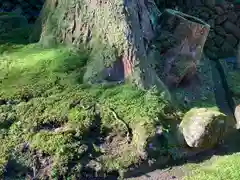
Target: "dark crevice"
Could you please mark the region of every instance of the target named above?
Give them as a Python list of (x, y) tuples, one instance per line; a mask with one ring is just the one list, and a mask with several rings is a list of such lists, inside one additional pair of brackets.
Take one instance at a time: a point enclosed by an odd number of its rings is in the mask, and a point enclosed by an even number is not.
[(224, 70), (219, 60), (217, 60), (219, 59), (215, 60), (216, 64), (216, 67), (219, 72), (220, 76), (221, 80), (220, 78), (223, 87), (225, 91), (225, 96), (229, 107), (233, 115), (234, 113), (234, 105), (235, 107), (231, 91), (228, 84)]

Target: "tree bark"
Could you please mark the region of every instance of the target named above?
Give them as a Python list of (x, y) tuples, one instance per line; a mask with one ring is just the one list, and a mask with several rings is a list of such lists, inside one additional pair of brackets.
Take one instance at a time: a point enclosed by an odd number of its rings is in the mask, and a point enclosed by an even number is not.
[[(47, 45), (54, 43), (63, 43), (80, 47), (83, 45), (91, 49), (90, 56), (91, 57), (87, 65), (84, 80), (87, 82), (95, 83), (103, 80), (108, 81), (128, 81), (133, 83), (142, 88), (146, 89), (156, 87), (160, 90), (166, 92), (168, 98), (171, 98), (167, 88), (160, 78), (155, 68), (159, 60), (156, 55), (157, 53), (152, 43), (157, 38), (156, 24), (161, 13), (153, 0), (126, 0), (122, 1), (118, 0), (109, 1), (103, 0), (46, 0), (45, 4), (42, 10), (41, 15), (36, 24), (37, 27), (42, 29), (41, 33), (36, 31), (34, 37), (39, 37), (42, 44)], [(201, 41), (201, 45), (204, 45), (205, 36)], [(180, 37), (181, 42), (185, 37)], [(198, 24), (200, 21), (192, 23)], [(195, 57), (199, 59), (199, 54)], [(183, 22), (192, 22), (190, 20)], [(183, 25), (188, 27), (188, 24)]]

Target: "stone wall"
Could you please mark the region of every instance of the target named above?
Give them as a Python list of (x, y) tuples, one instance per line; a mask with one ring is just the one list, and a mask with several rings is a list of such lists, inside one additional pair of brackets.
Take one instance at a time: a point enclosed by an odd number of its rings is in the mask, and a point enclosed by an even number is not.
[(213, 58), (226, 57), (236, 55), (236, 51), (240, 40), (240, 8), (238, 8), (232, 4), (228, 3), (212, 6), (207, 6), (205, 5), (194, 8), (190, 11), (188, 13), (196, 16), (207, 22), (211, 27), (211, 30), (209, 34), (208, 38), (206, 42), (205, 51), (208, 56)]
[(240, 6), (235, 5), (228, 1), (220, 0), (171, 0), (173, 1), (165, 0), (156, 0), (162, 9), (167, 8), (173, 8), (183, 12), (197, 17), (207, 22), (211, 27), (211, 29), (205, 45), (205, 53), (211, 58), (219, 58), (232, 56), (236, 55), (236, 51), (240, 40)]
[(24, 15), (27, 19), (29, 23), (33, 23), (35, 21), (39, 14), (44, 2), (44, 0), (0, 0), (0, 12), (14, 12), (18, 14)]
[[(219, 0), (219, 5), (216, 5), (215, 0), (160, 0), (156, 0), (157, 3), (162, 10), (165, 8), (177, 8), (181, 11), (185, 13), (190, 14), (199, 18), (207, 22), (211, 26), (211, 30), (207, 39), (205, 49), (206, 54), (210, 57), (215, 58), (230, 56), (236, 55), (236, 50), (240, 41), (240, 7), (238, 8), (234, 5), (229, 2)], [(34, 22), (38, 16), (44, 2), (44, 0), (0, 0), (0, 12), (11, 12), (13, 11), (26, 17), (30, 23)]]

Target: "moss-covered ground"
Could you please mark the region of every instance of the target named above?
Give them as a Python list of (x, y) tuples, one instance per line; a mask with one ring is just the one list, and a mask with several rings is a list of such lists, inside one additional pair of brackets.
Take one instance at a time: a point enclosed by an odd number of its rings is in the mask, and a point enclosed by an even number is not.
[(32, 27), (23, 27), (0, 35), (0, 145), (0, 175), (4, 178), (16, 179), (28, 176), (33, 178), (77, 178), (86, 177), (90, 174), (99, 176), (109, 172), (119, 172), (138, 162), (146, 156), (146, 147), (148, 142), (155, 134), (156, 126), (162, 124), (166, 119), (175, 120), (174, 114), (168, 102), (160, 98), (158, 92), (152, 91), (142, 91), (127, 84), (110, 85), (106, 84), (92, 85), (83, 84), (83, 74), (86, 70), (85, 66), (89, 59), (88, 51), (77, 51), (67, 47), (44, 48), (37, 44), (27, 44), (28, 34)]
[[(176, 121), (179, 116), (177, 111), (155, 91), (143, 91), (126, 84), (111, 85), (107, 84), (91, 85), (83, 84), (83, 75), (86, 70), (86, 64), (91, 58), (86, 50), (77, 51), (73, 49), (64, 47), (44, 48), (37, 44), (28, 44), (28, 34), (33, 30), (29, 27), (19, 28), (0, 35), (0, 166), (0, 175), (2, 179), (23, 179), (27, 178), (44, 179), (69, 179), (92, 178), (92, 176), (116, 175), (127, 169), (131, 165), (140, 163), (146, 156), (149, 146), (156, 149), (151, 155), (155, 154), (160, 155), (162, 151), (160, 144), (155, 143), (154, 138), (157, 126), (168, 124), (167, 121)], [(189, 170), (193, 169), (191, 176), (184, 178), (196, 180), (207, 179), (211, 180), (228, 179), (239, 180), (239, 153), (226, 156), (217, 156), (201, 164), (191, 164), (185, 165)], [(199, 107), (205, 107), (203, 102)]]

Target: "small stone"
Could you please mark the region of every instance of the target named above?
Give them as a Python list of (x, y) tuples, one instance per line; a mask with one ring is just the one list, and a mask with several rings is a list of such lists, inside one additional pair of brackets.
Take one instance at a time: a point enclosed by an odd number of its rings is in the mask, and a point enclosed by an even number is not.
[(210, 15), (210, 14), (206, 12), (202, 12), (200, 15), (200, 17), (204, 20), (205, 20), (209, 19)]
[(211, 26), (209, 27), (214, 28), (215, 24), (215, 21), (212, 19), (210, 19), (206, 22)]
[(229, 21), (227, 21), (223, 24), (225, 31), (226, 29), (226, 33), (227, 32), (234, 35), (235, 36), (239, 39), (240, 39), (240, 27), (239, 29), (236, 25)]
[(162, 126), (157, 126), (156, 130), (156, 134), (161, 135), (163, 134), (163, 130)]
[(226, 40), (225, 38), (226, 42), (228, 42), (231, 46), (235, 47), (238, 43), (238, 41), (236, 37), (231, 34), (227, 34), (226, 36)]
[(235, 12), (231, 11), (230, 11), (227, 16), (228, 16), (228, 20), (234, 23), (236, 22), (238, 17), (237, 16)]
[(223, 23), (227, 20), (227, 16), (225, 15), (220, 15), (222, 16), (218, 16), (215, 22), (217, 26), (218, 25), (219, 25)]
[(216, 36), (214, 40), (216, 45), (216, 46), (221, 47), (221, 46), (224, 42), (224, 38), (218, 35), (219, 36)]
[(209, 50), (213, 52), (218, 53), (219, 52), (219, 48), (215, 46), (212, 46), (208, 47)]
[(227, 11), (228, 10), (233, 10), (234, 6), (232, 3), (225, 1), (219, 5), (223, 8), (223, 9)]
[(215, 46), (215, 42), (211, 39), (208, 39), (206, 42), (206, 47), (210, 47)]
[(236, 121), (236, 128), (239, 129), (240, 129), (240, 105), (239, 105), (237, 106), (236, 107), (234, 113), (234, 114)]
[(223, 27), (219, 26), (216, 26), (215, 28), (215, 32), (220, 35), (223, 36), (227, 35), (226, 34), (226, 33)]
[(224, 14), (224, 10), (220, 7), (219, 6), (215, 7), (215, 10), (218, 15), (220, 15)]

